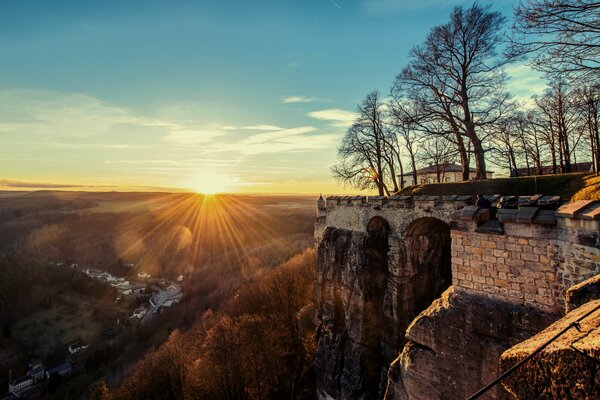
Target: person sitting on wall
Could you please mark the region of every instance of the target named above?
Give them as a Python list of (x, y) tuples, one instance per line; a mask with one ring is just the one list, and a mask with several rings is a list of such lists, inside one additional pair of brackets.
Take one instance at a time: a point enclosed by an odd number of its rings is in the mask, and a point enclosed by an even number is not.
[(476, 206), (477, 206), (483, 209), (489, 209), (490, 211), (490, 217), (491, 219), (495, 219), (496, 215), (496, 210), (492, 209), (492, 205), (490, 201), (485, 197), (481, 194), (477, 194)]
[(491, 202), (481, 194), (477, 194), (476, 206), (489, 209), (492, 207)]

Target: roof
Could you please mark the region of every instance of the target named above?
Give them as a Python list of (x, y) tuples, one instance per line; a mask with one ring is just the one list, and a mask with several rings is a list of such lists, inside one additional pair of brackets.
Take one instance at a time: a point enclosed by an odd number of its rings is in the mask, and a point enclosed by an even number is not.
[[(519, 168), (515, 170), (511, 171), (513, 176), (525, 176), (542, 175), (546, 175), (553, 174), (554, 170), (552, 165), (545, 165), (541, 167), (541, 173), (536, 173), (538, 172), (535, 167), (525, 168)], [(590, 172), (592, 169), (592, 162), (583, 162), (579, 163), (571, 164), (571, 172)], [(560, 165), (557, 165), (557, 169), (560, 169)]]
[(51, 368), (46, 371), (47, 375), (51, 375), (55, 373), (61, 374), (67, 372), (71, 369), (71, 365), (69, 361), (64, 361), (64, 362)]
[(33, 365), (33, 366), (28, 372), (29, 375), (33, 375), (44, 371), (44, 367), (41, 363), (37, 363)]
[(11, 385), (17, 385), (32, 379), (33, 378), (28, 375), (25, 375), (25, 376), (17, 378), (10, 382)]
[[(440, 164), (440, 167), (441, 172), (462, 172), (462, 166), (457, 164), (449, 163)], [(433, 174), (438, 172), (436, 165), (430, 165), (430, 166), (415, 170), (417, 174)], [(412, 171), (402, 174), (402, 176), (409, 176), (413, 174), (413, 171)], [(476, 168), (469, 168), (469, 172), (476, 172)], [(494, 173), (488, 170), (487, 173)]]

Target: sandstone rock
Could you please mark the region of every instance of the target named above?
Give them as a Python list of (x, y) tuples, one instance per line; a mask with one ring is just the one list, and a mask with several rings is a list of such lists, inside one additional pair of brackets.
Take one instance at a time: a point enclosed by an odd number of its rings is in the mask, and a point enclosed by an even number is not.
[[(498, 360), (503, 351), (518, 342), (535, 334), (552, 322), (557, 317), (540, 311), (509, 303), (505, 303), (466, 293), (451, 287), (437, 300), (417, 317), (409, 327), (406, 333), (407, 342), (399, 358), (399, 362), (392, 369), (392, 378), (388, 399), (414, 400), (455, 399), (464, 400), (491, 381), (499, 374)], [(513, 398), (499, 385), (480, 399), (509, 399)]]
[(318, 330), (315, 369), (319, 399), (380, 399), (385, 388), (387, 368), (404, 344), (404, 333), (411, 321), (437, 297), (450, 283), (450, 242), (449, 227), (441, 221), (433, 219), (424, 219), (409, 227), (403, 240), (388, 236), (387, 224), (383, 219), (375, 217), (369, 224), (369, 233), (327, 227), (317, 251), (317, 275), (314, 295), (318, 318), (321, 322)]
[(600, 399), (600, 393), (600, 322), (600, 300), (595, 300), (581, 306), (533, 337), (517, 345), (503, 353), (500, 362), (502, 370), (508, 369), (527, 356), (573, 322), (588, 314), (580, 323), (580, 331), (574, 327), (569, 328), (565, 333), (504, 380), (503, 385), (519, 399)]
[(566, 295), (566, 311), (569, 312), (582, 305), (592, 300), (600, 299), (600, 275), (597, 275), (576, 285), (575, 285), (568, 289)]

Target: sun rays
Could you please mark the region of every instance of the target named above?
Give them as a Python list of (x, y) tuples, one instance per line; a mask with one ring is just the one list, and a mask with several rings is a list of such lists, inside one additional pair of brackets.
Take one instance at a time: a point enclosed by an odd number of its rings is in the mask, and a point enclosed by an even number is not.
[(187, 272), (206, 263), (215, 263), (221, 265), (228, 270), (240, 270), (247, 279), (254, 272), (258, 257), (254, 253), (267, 243), (284, 247), (289, 246), (276, 229), (274, 219), (270, 214), (268, 208), (247, 202), (247, 197), (228, 195), (206, 195), (193, 193), (165, 195), (155, 200), (148, 207), (149, 212), (140, 213), (124, 221), (114, 244), (119, 258), (126, 260), (136, 260), (136, 265), (153, 274), (171, 271), (174, 273)]

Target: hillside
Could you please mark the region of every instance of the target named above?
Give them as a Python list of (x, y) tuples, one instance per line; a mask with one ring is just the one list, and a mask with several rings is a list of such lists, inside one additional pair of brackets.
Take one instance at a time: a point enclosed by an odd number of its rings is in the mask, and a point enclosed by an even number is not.
[(565, 200), (600, 199), (600, 177), (587, 173), (574, 173), (559, 175), (549, 175), (534, 177), (524, 177), (493, 179), (482, 181), (476, 181), (430, 184), (407, 187), (398, 193), (404, 195), (474, 195), (478, 193), (487, 194), (522, 195), (546, 194), (553, 195), (559, 195)]

